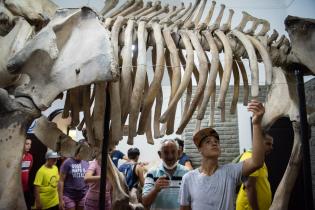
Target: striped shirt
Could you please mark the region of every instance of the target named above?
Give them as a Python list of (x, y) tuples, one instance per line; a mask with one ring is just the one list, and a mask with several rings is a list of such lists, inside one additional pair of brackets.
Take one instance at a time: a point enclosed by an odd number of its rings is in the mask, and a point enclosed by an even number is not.
[(162, 164), (157, 168), (149, 171), (146, 176), (142, 194), (145, 196), (146, 195), (153, 189), (156, 181), (159, 177), (163, 176), (167, 176), (171, 180), (170, 182), (170, 186), (167, 188), (161, 190), (151, 205), (150, 210), (177, 210), (180, 208), (179, 201), (179, 191), (183, 175), (187, 173), (188, 171), (185, 167), (179, 164), (177, 164), (176, 170), (171, 177), (165, 170)]

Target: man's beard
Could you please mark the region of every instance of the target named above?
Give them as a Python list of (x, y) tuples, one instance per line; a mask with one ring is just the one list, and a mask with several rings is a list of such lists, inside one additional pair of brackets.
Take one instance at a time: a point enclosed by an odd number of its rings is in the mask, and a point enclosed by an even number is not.
[(162, 161), (163, 167), (169, 170), (173, 170), (177, 165), (178, 161), (175, 162), (172, 166), (168, 166), (164, 161)]

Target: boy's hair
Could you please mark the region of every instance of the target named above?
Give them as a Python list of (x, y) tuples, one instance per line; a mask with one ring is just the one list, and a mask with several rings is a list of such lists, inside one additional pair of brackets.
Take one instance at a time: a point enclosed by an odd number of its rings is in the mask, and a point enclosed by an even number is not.
[(206, 128), (200, 130), (194, 135), (193, 139), (194, 143), (198, 149), (200, 147), (202, 142), (208, 137), (214, 136), (212, 137), (215, 137), (219, 142), (220, 140), (219, 136), (218, 134), (215, 129), (214, 129), (210, 127)]
[(26, 135), (26, 139), (28, 139), (32, 141), (32, 139), (34, 136), (34, 134), (27, 133)]
[(127, 153), (128, 158), (133, 160), (137, 158), (140, 154), (140, 153), (139, 149), (135, 147), (136, 148), (130, 148)]
[(262, 134), (264, 138), (264, 140), (271, 139), (273, 140), (273, 138), (265, 129), (264, 131), (263, 129)]
[(175, 139), (177, 142), (179, 146), (183, 148), (184, 146), (184, 141), (178, 138), (175, 138)]

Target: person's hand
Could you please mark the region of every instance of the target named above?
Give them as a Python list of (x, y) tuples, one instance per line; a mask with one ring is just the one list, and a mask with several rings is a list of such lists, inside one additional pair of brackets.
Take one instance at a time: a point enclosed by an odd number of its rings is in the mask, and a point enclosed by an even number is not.
[(63, 200), (64, 199), (60, 199), (59, 206), (59, 210), (65, 210), (65, 204)]
[(142, 167), (143, 167), (149, 164), (148, 162), (139, 162), (138, 164)]
[(252, 124), (255, 125), (260, 125), (264, 114), (265, 113), (265, 109), (263, 105), (259, 101), (255, 100), (251, 100), (251, 101), (248, 105), (248, 111), (249, 111), (253, 113), (252, 120)]
[(169, 182), (169, 181), (166, 176), (161, 176), (163, 177), (159, 177), (155, 183), (155, 188), (159, 193), (161, 190), (162, 189), (168, 187), (170, 183)]

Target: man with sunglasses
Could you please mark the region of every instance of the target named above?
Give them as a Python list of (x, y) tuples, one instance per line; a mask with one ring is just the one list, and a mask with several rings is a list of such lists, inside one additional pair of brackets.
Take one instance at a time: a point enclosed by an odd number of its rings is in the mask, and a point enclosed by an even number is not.
[(252, 157), (241, 162), (237, 163), (231, 163), (224, 165), (219, 165), (218, 159), (220, 155), (220, 139), (218, 134), (213, 128), (206, 128), (199, 131), (194, 135), (193, 140), (195, 144), (202, 156), (201, 167), (192, 171), (184, 175), (180, 191), (180, 210), (202, 210), (206, 209), (225, 210), (229, 210), (234, 209), (235, 193), (236, 185), (241, 182), (241, 178), (242, 176), (246, 177), (258, 169), (261, 168), (264, 162), (264, 143), (263, 130), (261, 124), (262, 118), (264, 114), (264, 106), (259, 102), (253, 99), (248, 105), (248, 111), (253, 113), (252, 121), (253, 127), (253, 146)]
[(168, 139), (161, 142), (161, 146), (158, 153), (162, 161), (161, 165), (154, 169), (149, 171), (146, 176), (144, 185), (143, 189), (142, 198), (143, 205), (147, 207), (152, 210), (179, 210), (179, 200), (178, 198), (181, 181), (184, 174), (188, 172), (186, 168), (178, 163), (179, 147), (176, 141), (172, 139)]

